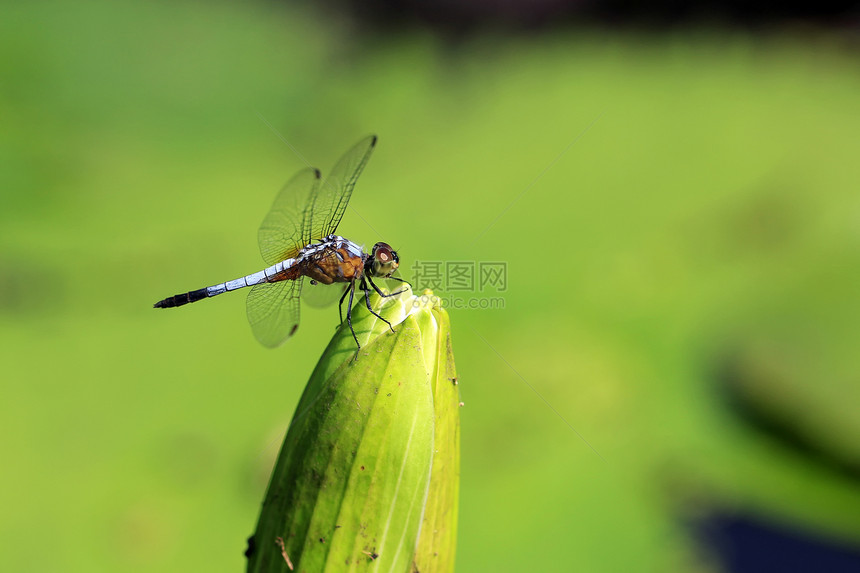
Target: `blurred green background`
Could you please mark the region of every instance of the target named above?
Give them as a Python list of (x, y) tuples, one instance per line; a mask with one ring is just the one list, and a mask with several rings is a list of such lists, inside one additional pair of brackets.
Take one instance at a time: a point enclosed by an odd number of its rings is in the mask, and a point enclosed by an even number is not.
[(746, 513), (849, 546), (860, 545), (860, 357), (860, 194), (860, 81), (857, 51), (829, 32), (802, 27), (753, 32), (704, 27), (647, 30), (576, 27), (526, 35), (489, 30), (454, 41), (417, 27), (399, 33), (363, 27), (341, 12), (272, 4), (106, 2), (3, 4), (0, 22), (0, 452), (0, 569), (7, 571), (238, 571), (282, 436), (305, 382), (337, 323), (336, 310), (306, 309), (298, 335), (274, 352), (257, 345), (245, 320), (244, 292), (168, 312), (151, 309), (155, 300), (260, 270), (255, 231), (283, 182), (304, 165), (261, 117), (325, 173), (360, 136), (377, 132), (381, 140), (338, 231), (368, 245), (383, 239), (398, 248), (407, 279), (414, 261), (505, 261), (509, 272), (504, 309), (450, 311), (463, 401), (459, 571), (712, 571), (720, 568), (688, 525), (715, 508)]

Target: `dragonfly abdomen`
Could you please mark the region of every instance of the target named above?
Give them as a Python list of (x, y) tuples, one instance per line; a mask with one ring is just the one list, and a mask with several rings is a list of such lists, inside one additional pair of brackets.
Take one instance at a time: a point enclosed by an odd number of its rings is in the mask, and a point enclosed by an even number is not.
[(162, 300), (154, 304), (154, 308), (168, 308), (180, 306), (206, 298), (210, 296), (207, 291), (208, 289), (204, 288), (189, 292), (172, 296)]
[(300, 273), (296, 265), (296, 259), (287, 259), (256, 273), (205, 288), (178, 294), (155, 303), (154, 308), (169, 308), (176, 307), (235, 290), (263, 283), (294, 279), (298, 277)]

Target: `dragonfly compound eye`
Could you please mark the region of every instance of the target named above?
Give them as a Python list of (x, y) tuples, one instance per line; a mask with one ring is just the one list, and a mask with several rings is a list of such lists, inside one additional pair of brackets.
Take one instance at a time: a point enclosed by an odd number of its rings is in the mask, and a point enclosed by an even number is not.
[(397, 255), (388, 244), (379, 242), (375, 245), (372, 252), (373, 256), (373, 260), (374, 274), (378, 276), (388, 277), (399, 267), (399, 260)]

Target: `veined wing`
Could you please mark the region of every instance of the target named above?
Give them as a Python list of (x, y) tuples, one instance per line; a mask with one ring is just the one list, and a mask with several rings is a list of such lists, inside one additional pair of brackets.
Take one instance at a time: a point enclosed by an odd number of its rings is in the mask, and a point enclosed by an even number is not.
[(299, 276), (296, 280), (286, 280), (257, 284), (251, 290), (247, 299), (247, 316), (255, 336), (262, 345), (272, 348), (277, 347), (294, 334), (299, 325), (300, 313), (300, 295), (302, 288), (303, 277)]
[(330, 173), (322, 179), (312, 206), (310, 215), (310, 235), (312, 239), (320, 239), (335, 232), (343, 216), (358, 178), (369, 159), (377, 140), (377, 136), (373, 135), (362, 140), (346, 153), (338, 162)]
[(286, 183), (278, 195), (258, 231), (258, 242), (263, 259), (270, 265), (295, 256), (300, 249), (311, 242), (310, 209), (317, 194), (320, 181), (320, 171), (309, 167), (301, 171)]
[(330, 285), (320, 284), (313, 285), (309, 284), (304, 287), (302, 291), (301, 297), (309, 306), (317, 308), (323, 308), (328, 306), (339, 300), (345, 291), (349, 287), (349, 283), (336, 283)]

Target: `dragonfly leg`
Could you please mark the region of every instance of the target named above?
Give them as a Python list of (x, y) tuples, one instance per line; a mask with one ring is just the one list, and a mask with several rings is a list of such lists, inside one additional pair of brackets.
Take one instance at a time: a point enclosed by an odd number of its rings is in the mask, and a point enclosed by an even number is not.
[[(373, 281), (369, 274), (367, 278), (374, 290), (382, 297), (386, 298), (396, 296), (406, 291), (404, 289), (393, 293), (387, 294), (383, 293), (379, 288)], [(407, 282), (400, 279), (403, 282)], [(387, 277), (390, 278), (392, 277)]]
[(339, 315), (340, 321), (339, 325), (343, 323), (343, 318), (342, 305), (346, 297), (350, 290), (348, 287), (347, 289), (345, 289), (343, 294), (340, 299), (339, 304)]
[(412, 284), (407, 281), (401, 278), (392, 276), (388, 276), (390, 277), (386, 277), (390, 280), (393, 280), (401, 282), (406, 284), (410, 286), (411, 288)]
[(369, 311), (375, 316), (387, 324), (392, 332), (395, 332), (390, 322), (375, 312), (372, 307), (370, 303), (369, 293), (369, 289), (367, 289), (365, 284), (364, 294), (366, 305)]
[[(401, 278), (397, 277), (389, 276), (388, 279), (398, 281), (407, 285), (411, 288), (412, 288), (412, 284), (405, 280)], [(399, 295), (399, 294), (403, 293), (407, 289), (403, 289), (401, 290), (391, 294), (391, 296)]]
[(347, 322), (357, 346), (357, 351), (360, 350), (361, 346), (357, 339), (357, 337), (351, 322), (351, 313), (353, 304), (353, 300), (355, 289), (355, 282), (353, 281), (350, 285), (349, 291), (350, 295), (349, 298), (349, 306), (347, 312)]

